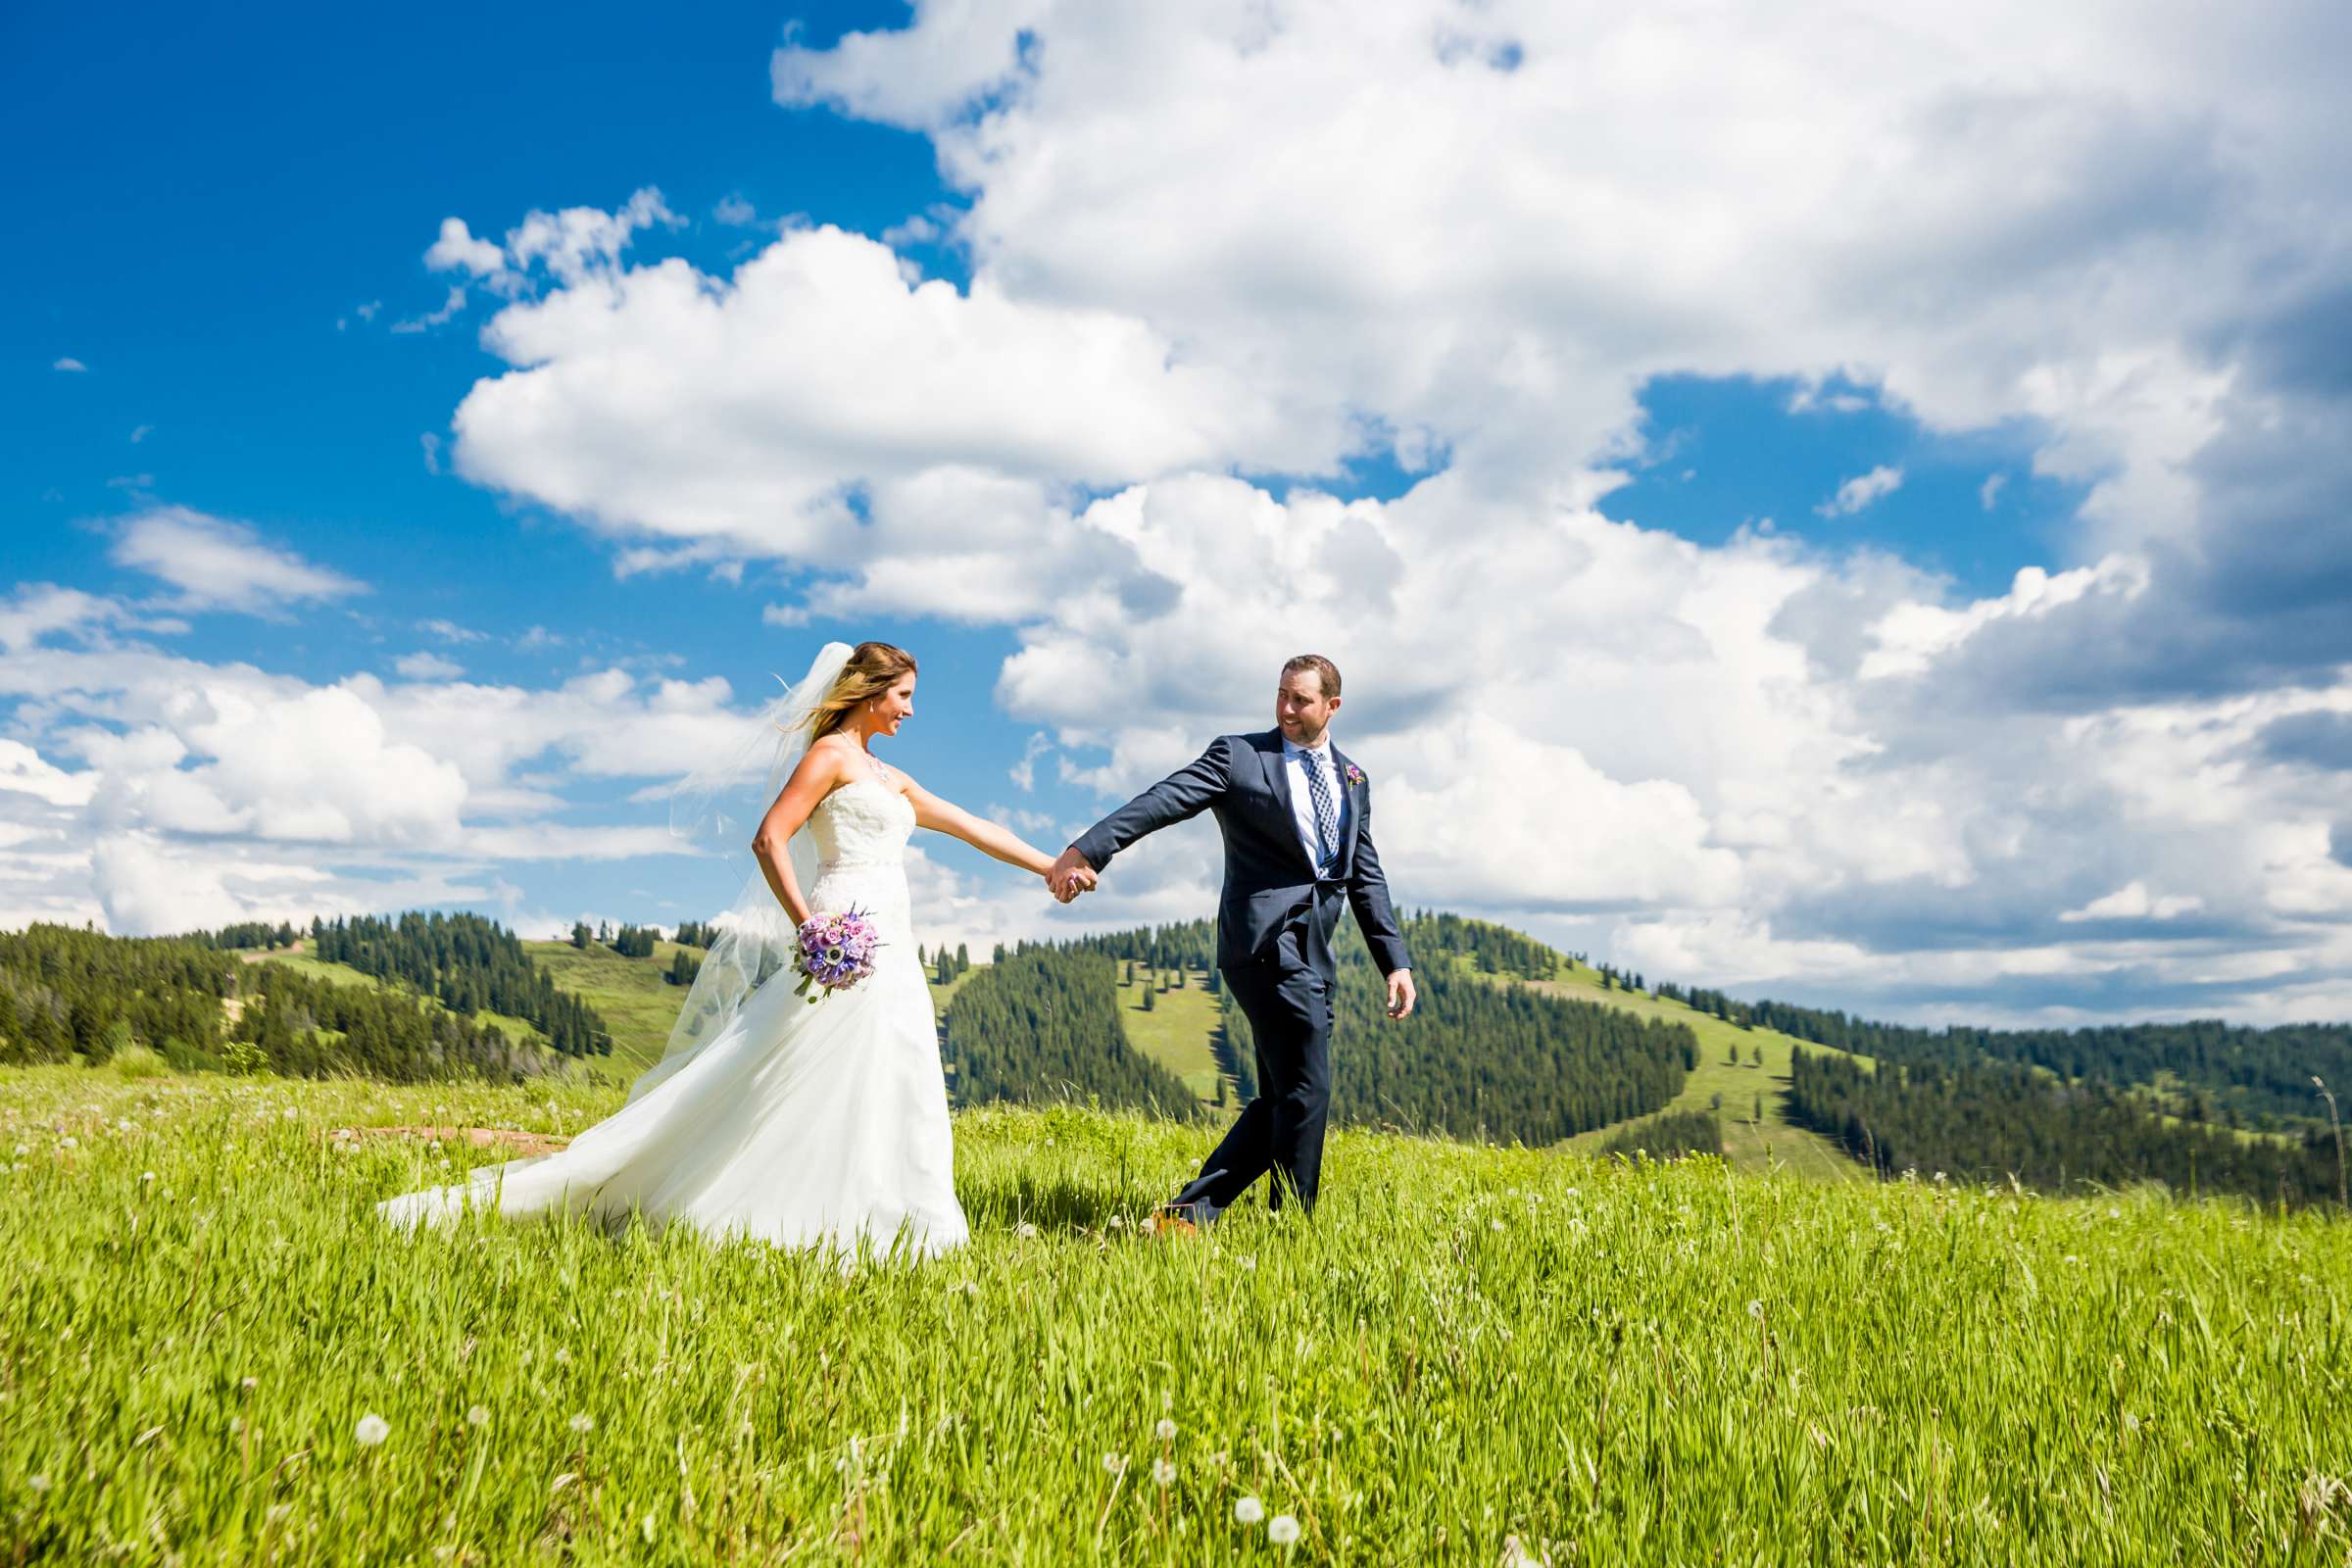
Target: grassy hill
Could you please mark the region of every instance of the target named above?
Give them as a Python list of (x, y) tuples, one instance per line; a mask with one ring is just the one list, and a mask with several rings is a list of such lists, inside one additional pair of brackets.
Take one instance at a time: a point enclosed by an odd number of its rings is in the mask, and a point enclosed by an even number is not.
[[(1220, 1083), (1224, 1076), (1209, 1044), (1219, 1024), (1220, 1011), (1215, 996), (1206, 989), (1206, 973), (1188, 969), (1182, 988), (1157, 992), (1158, 973), (1140, 961), (1134, 965), (1134, 981), (1122, 984), (1117, 995), (1120, 1022), (1128, 1043), (1171, 1072), (1205, 1104), (1218, 1104), (1231, 1097), (1229, 1088), (1221, 1100)], [(1152, 995), (1152, 1005), (1146, 1009), (1145, 995)]]
[[(52, 1066), (0, 1070), (0, 1116), (13, 1131), (0, 1261), (15, 1286), (0, 1321), (0, 1561), (354, 1562), (2341, 1562), (2352, 1549), (2340, 1419), (2352, 1260), (2340, 1221), (2225, 1201), (2034, 1199), (1932, 1185), (1733, 1180), (1711, 1159), (1663, 1167), (1341, 1130), (1313, 1223), (1245, 1202), (1205, 1237), (1147, 1241), (1136, 1222), (1205, 1152), (1218, 1128), (1073, 1110), (983, 1109), (956, 1117), (956, 1185), (975, 1236), (964, 1251), (921, 1266), (854, 1266), (674, 1231), (484, 1221), (415, 1239), (377, 1226), (371, 1202), (504, 1154), (369, 1131), (428, 1125), (570, 1132), (618, 1103), (617, 1086), (563, 1080), (514, 1087), (159, 1078)], [(1237, 1506), (1298, 1530), (1289, 1549)]]
[[(669, 983), (663, 976), (680, 949), (675, 943), (658, 942), (650, 958), (630, 958), (597, 943), (580, 950), (565, 941), (530, 941), (522, 944), (531, 960), (550, 974), (558, 988), (585, 1000), (605, 1019), (612, 1037), (612, 1054), (595, 1069), (626, 1079), (661, 1058), (688, 990)], [(685, 951), (699, 957), (704, 950), (688, 947)]]
[[(1613, 987), (1604, 988), (1599, 972), (1560, 955), (1555, 979), (1529, 983), (1542, 992), (1689, 1025), (1701, 1041), (1700, 1062), (1667, 1111), (1714, 1110), (1723, 1126), (1726, 1155), (1736, 1168), (1751, 1171), (1781, 1169), (1811, 1180), (1864, 1179), (1863, 1168), (1829, 1140), (1787, 1119), (1785, 1101), (1791, 1052), (1801, 1043), (1768, 1028), (1744, 1029), (1677, 1002)], [(1151, 1012), (1140, 1006), (1148, 966), (1138, 963), (1138, 986), (1121, 990), (1121, 1017), (1129, 1042), (1183, 1079), (1206, 1102), (1215, 1103), (1220, 1073), (1210, 1046), (1219, 1011), (1200, 971), (1190, 971), (1185, 990), (1157, 994)], [(1624, 1122), (1580, 1135), (1571, 1142), (1581, 1151), (1596, 1151)], [(1462, 973), (1476, 973), (1467, 960), (1455, 960)], [(1828, 1049), (1801, 1042), (1809, 1052)]]
[[(1700, 1060), (1667, 1112), (1715, 1109), (1724, 1132), (1726, 1157), (1736, 1168), (1752, 1171), (1780, 1168), (1815, 1180), (1866, 1179), (1863, 1167), (1830, 1140), (1787, 1120), (1785, 1099), (1793, 1050), (1841, 1054), (1765, 1028), (1743, 1028), (1673, 1001), (1604, 985), (1597, 970), (1563, 957), (1558, 978), (1537, 983), (1539, 989), (1688, 1024), (1700, 1038)], [(1602, 1129), (1575, 1139), (1576, 1147), (1591, 1150), (1605, 1142), (1614, 1129)]]
[[(298, 940), (291, 949), (270, 950), (234, 950), (242, 961), (274, 963), (317, 980), (343, 987), (389, 989), (391, 984), (342, 963), (318, 960), (303, 951), (306, 944)], [(497, 1028), (511, 1039), (547, 1046), (547, 1037), (527, 1020), (485, 1008), (474, 1013), (474, 1022)]]

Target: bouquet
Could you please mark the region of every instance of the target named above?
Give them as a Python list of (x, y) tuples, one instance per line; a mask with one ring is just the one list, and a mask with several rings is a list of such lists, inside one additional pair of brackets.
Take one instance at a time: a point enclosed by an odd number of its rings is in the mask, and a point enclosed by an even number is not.
[(876, 953), (882, 945), (871, 919), (855, 906), (845, 912), (815, 915), (798, 928), (799, 966), (803, 977), (795, 991), (812, 1004), (833, 991), (849, 989), (872, 973)]

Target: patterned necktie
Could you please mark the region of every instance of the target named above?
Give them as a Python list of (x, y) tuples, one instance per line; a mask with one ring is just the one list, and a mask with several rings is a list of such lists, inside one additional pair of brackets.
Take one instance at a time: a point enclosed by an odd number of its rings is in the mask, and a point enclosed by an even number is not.
[(1334, 792), (1325, 772), (1320, 753), (1304, 750), (1302, 757), (1317, 827), (1319, 852), (1318, 872), (1328, 869), (1337, 853), (1338, 817)]

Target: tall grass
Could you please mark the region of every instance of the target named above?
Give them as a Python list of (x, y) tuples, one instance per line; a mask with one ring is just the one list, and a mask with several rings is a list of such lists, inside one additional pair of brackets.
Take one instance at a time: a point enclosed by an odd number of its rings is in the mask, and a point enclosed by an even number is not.
[(1069, 1561), (1603, 1562), (2342, 1562), (2346, 1554), (2352, 1235), (2340, 1222), (2143, 1194), (2061, 1201), (1934, 1184), (1831, 1187), (1730, 1174), (1711, 1158), (1663, 1166), (1344, 1133), (1332, 1141), (1323, 1208), (1310, 1225), (1245, 1206), (1201, 1239), (1147, 1241), (1134, 1224), (1189, 1169), (1214, 1132), (1066, 1109), (959, 1116), (958, 1181), (978, 1238), (966, 1252), (917, 1267), (835, 1262), (649, 1230), (486, 1221), (411, 1241), (376, 1226), (372, 1200), (497, 1155), (335, 1131), (419, 1122), (572, 1131), (617, 1101), (613, 1088), (471, 1089), (111, 1076), (44, 1068), (0, 1076), (0, 1561), (356, 1562)]

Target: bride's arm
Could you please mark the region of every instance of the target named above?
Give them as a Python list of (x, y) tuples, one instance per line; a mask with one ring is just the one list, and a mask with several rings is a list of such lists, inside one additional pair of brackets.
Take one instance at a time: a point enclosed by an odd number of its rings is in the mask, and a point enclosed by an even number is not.
[(906, 780), (906, 797), (914, 809), (917, 825), (956, 837), (994, 858), (1042, 877), (1051, 869), (1054, 859), (995, 821), (976, 817), (959, 807), (930, 794), (902, 772), (900, 776)]
[(771, 890), (797, 927), (808, 919), (811, 912), (793, 870), (787, 847), (791, 838), (807, 821), (813, 809), (842, 780), (846, 765), (837, 748), (821, 746), (806, 753), (760, 825), (751, 846)]

